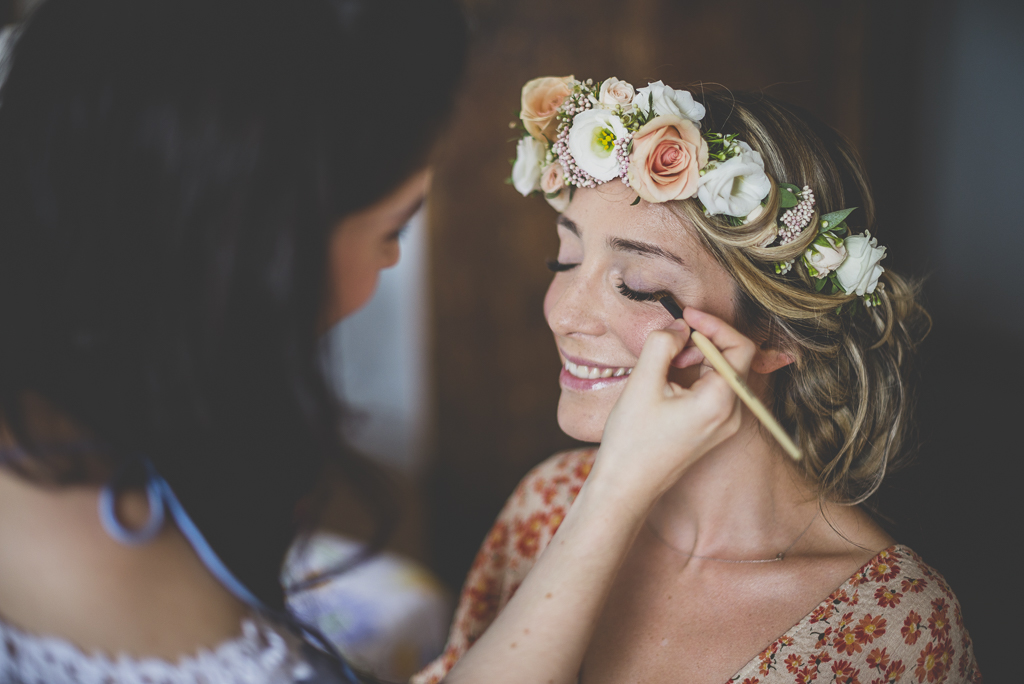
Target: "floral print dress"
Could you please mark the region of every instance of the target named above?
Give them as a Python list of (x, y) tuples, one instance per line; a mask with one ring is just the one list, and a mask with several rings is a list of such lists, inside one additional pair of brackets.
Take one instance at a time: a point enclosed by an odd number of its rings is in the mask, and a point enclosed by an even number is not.
[[(957, 599), (941, 575), (905, 546), (895, 545), (878, 553), (804, 618), (745, 665), (726, 684), (804, 684), (812, 682), (851, 684), (889, 684), (900, 682), (923, 684), (982, 682)], [(495, 522), (476, 558), (465, 583), (444, 654), (413, 678), (411, 684), (437, 684), (483, 633), (512, 596), (558, 528), (589, 473), (596, 453), (592, 448), (560, 453), (538, 466), (522, 480)]]

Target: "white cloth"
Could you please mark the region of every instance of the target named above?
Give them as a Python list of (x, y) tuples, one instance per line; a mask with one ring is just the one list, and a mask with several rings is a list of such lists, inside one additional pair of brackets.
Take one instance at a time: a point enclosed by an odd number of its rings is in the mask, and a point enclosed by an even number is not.
[(309, 678), (314, 673), (301, 654), (301, 641), (259, 618), (244, 621), (241, 636), (223, 643), (213, 651), (203, 650), (192, 656), (182, 658), (175, 663), (157, 659), (137, 659), (124, 656), (111, 658), (103, 653), (87, 654), (63, 639), (30, 635), (0, 620), (0, 684), (292, 684)]

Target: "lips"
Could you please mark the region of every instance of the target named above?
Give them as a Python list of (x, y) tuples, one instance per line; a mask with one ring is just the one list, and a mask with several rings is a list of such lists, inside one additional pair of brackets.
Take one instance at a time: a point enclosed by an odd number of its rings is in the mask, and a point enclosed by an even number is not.
[(560, 374), (560, 383), (563, 388), (581, 391), (600, 389), (625, 380), (632, 373), (632, 367), (609, 366), (569, 356), (563, 353), (563, 367)]

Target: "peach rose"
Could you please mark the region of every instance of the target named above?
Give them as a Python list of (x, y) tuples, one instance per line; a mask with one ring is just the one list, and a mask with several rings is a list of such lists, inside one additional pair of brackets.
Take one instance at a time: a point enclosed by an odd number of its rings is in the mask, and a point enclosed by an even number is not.
[(560, 162), (553, 162), (544, 168), (541, 173), (541, 179), (540, 183), (541, 189), (545, 194), (550, 194), (559, 192), (565, 186), (564, 181), (564, 170)]
[(520, 117), (528, 133), (538, 140), (554, 142), (557, 132), (558, 123), (556, 115), (559, 108), (571, 92), (570, 84), (574, 76), (567, 77), (544, 77), (531, 80), (524, 85), (522, 92)]
[(567, 208), (570, 198), (569, 188), (564, 184), (564, 169), (560, 162), (553, 162), (542, 170), (540, 184), (546, 200), (557, 211), (561, 213)]
[(630, 186), (646, 201), (656, 203), (693, 197), (697, 192), (700, 169), (708, 162), (708, 148), (697, 127), (689, 120), (673, 116), (658, 116), (639, 129), (634, 135), (627, 176)]

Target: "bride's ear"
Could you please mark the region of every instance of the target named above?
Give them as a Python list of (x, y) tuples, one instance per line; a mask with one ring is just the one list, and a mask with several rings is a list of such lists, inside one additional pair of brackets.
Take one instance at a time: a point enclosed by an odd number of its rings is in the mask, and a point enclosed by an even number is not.
[(759, 374), (768, 374), (792, 363), (794, 359), (791, 355), (782, 350), (770, 348), (762, 344), (755, 353), (751, 366), (752, 371)]

